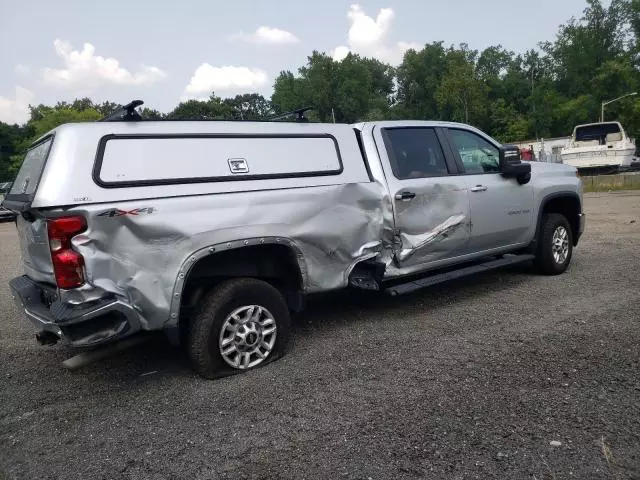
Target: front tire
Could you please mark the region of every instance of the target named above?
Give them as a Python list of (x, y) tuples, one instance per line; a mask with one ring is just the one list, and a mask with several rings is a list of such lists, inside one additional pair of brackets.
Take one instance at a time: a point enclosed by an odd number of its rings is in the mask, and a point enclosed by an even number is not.
[(288, 307), (281, 293), (265, 281), (249, 278), (227, 280), (216, 286), (203, 299), (189, 331), (187, 347), (190, 362), (197, 373), (205, 378), (213, 379), (244, 372), (267, 364), (279, 358), (284, 354), (290, 335), (290, 319)]
[(556, 275), (564, 273), (568, 267), (572, 258), (573, 244), (572, 231), (569, 223), (564, 215), (556, 213), (550, 213), (543, 216), (536, 256), (534, 263), (536, 270), (545, 275)]

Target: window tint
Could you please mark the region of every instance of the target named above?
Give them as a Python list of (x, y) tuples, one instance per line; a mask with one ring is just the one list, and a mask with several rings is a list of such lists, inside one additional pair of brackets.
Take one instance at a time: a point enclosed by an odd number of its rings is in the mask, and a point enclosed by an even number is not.
[(495, 146), (476, 134), (468, 131), (451, 129), (449, 132), (454, 147), (459, 153), (465, 168), (466, 173), (492, 173), (499, 172), (499, 151)]
[(445, 176), (449, 173), (447, 168), (443, 151), (434, 130), (430, 128), (399, 128), (395, 129), (385, 129), (385, 141), (394, 175), (399, 179), (419, 178)]

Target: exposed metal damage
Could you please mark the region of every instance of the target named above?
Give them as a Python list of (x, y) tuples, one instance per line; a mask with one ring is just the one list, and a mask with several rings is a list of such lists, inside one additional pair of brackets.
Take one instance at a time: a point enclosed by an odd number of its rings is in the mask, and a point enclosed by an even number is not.
[[(280, 190), (259, 192), (250, 197), (239, 196), (232, 198), (224, 196), (190, 197), (175, 199), (158, 199), (152, 204), (153, 214), (106, 216), (103, 209), (86, 208), (80, 212), (88, 218), (88, 230), (74, 239), (74, 247), (84, 256), (90, 286), (63, 293), (68, 301), (79, 304), (114, 295), (130, 305), (138, 314), (141, 328), (147, 330), (174, 325), (179, 318), (181, 286), (187, 281), (190, 267), (206, 256), (219, 254), (231, 249), (275, 243), (285, 245), (294, 252), (304, 281), (303, 290), (308, 293), (345, 287), (348, 281), (344, 267), (377, 256), (391, 260), (391, 252), (383, 252), (381, 239), (383, 235), (382, 188), (374, 183), (318, 187), (299, 191), (295, 203), (290, 202), (290, 193)], [(116, 205), (115, 209), (124, 210), (140, 207)]]
[(456, 229), (464, 227), (466, 218), (465, 215), (455, 215), (450, 217), (444, 222), (438, 225), (432, 230), (423, 234), (412, 235), (408, 233), (400, 232), (403, 247), (398, 256), (399, 261), (403, 261), (408, 259), (417, 252), (429, 247), (441, 240), (444, 240), (455, 234)]

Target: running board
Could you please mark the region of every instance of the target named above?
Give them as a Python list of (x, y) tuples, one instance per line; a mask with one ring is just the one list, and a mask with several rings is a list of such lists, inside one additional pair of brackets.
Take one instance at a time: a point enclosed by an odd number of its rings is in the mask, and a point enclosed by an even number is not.
[(536, 257), (531, 254), (522, 254), (520, 255), (506, 255), (502, 258), (484, 263), (478, 264), (455, 270), (430, 276), (390, 287), (384, 291), (391, 296), (396, 296), (411, 293), (417, 290), (435, 285), (441, 283), (475, 274), (522, 263), (532, 260)]

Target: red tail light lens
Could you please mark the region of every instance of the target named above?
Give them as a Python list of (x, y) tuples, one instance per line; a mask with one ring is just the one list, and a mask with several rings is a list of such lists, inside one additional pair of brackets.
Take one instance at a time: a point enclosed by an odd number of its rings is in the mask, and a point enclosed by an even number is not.
[(71, 242), (72, 238), (86, 230), (87, 226), (86, 221), (82, 216), (70, 216), (53, 219), (47, 221), (49, 242), (53, 265), (57, 286), (62, 289), (68, 289), (80, 287), (84, 282), (84, 259), (80, 254), (72, 249)]

